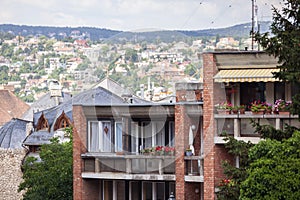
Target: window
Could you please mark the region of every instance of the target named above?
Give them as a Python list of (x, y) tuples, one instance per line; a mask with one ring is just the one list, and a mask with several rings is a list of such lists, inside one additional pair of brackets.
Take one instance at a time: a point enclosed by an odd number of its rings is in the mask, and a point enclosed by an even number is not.
[(143, 147), (147, 148), (155, 146), (161, 146), (165, 145), (165, 133), (164, 122), (158, 122), (153, 121), (149, 122), (142, 122), (142, 133), (143, 143)]
[(140, 122), (132, 122), (131, 125), (131, 152), (136, 153), (140, 152), (141, 149), (157, 146), (163, 146), (167, 145), (170, 146), (174, 146), (175, 126), (174, 121), (167, 122), (155, 121), (144, 121)]
[(138, 134), (139, 127), (137, 122), (132, 122), (131, 125), (131, 152), (135, 153), (139, 153), (139, 150), (141, 150), (139, 144), (139, 132)]
[(285, 96), (285, 83), (281, 82), (275, 82), (274, 89), (274, 98), (275, 100), (280, 99), (286, 99)]
[(91, 152), (111, 152), (112, 150), (112, 143), (111, 126), (111, 122), (109, 121), (91, 121), (93, 122), (89, 122), (88, 145), (88, 150)]
[(169, 124), (169, 140), (168, 145), (170, 146), (174, 146), (175, 144), (175, 125), (174, 121), (170, 121)]
[(266, 89), (266, 84), (263, 82), (248, 82), (246, 83), (241, 83), (240, 86), (240, 104), (242, 105), (246, 105), (250, 106), (251, 104), (254, 100), (258, 100), (265, 103), (266, 99), (265, 93)]
[(115, 125), (115, 150), (117, 152), (121, 152), (122, 150), (122, 137), (123, 133), (122, 130), (122, 122), (116, 122)]
[(152, 147), (152, 123), (150, 122), (142, 122), (142, 127), (141, 131), (142, 137), (142, 145), (145, 149), (146, 148)]
[(43, 112), (42, 114), (38, 120), (36, 128), (36, 130), (48, 130), (49, 128), (48, 120), (46, 118)]

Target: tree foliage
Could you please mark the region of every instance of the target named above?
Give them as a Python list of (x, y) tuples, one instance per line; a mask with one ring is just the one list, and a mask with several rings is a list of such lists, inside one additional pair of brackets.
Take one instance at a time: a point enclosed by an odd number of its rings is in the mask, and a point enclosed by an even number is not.
[[(269, 125), (261, 125), (253, 120), (251, 124), (255, 127), (255, 131), (265, 139), (249, 149), (249, 155), (246, 159), (245, 168), (236, 168), (231, 165), (224, 165), (224, 172), (227, 177), (231, 174), (237, 174), (238, 178), (227, 179), (222, 183), (218, 197), (220, 199), (238, 199), (247, 200), (258, 199), (256, 200), (270, 199), (291, 200), (300, 198), (300, 177), (299, 173), (300, 165), (300, 133), (298, 128), (286, 125), (283, 130), (278, 130)], [(259, 32), (255, 33), (255, 38), (264, 49), (268, 53), (278, 58), (278, 68), (281, 70), (273, 75), (283, 81), (287, 81), (293, 84), (299, 84), (300, 76), (300, 1), (288, 0), (284, 0), (282, 10), (279, 10), (273, 7), (273, 21), (271, 25), (271, 33), (260, 34)], [(296, 114), (300, 114), (300, 95), (294, 95), (293, 100), (292, 113)], [(231, 146), (231, 152), (237, 151), (241, 147), (235, 146)], [(242, 154), (247, 156), (247, 151)], [(235, 180), (241, 180), (239, 183)]]
[[(273, 7), (273, 20), (271, 26), (271, 33), (267, 33), (261, 34), (259, 32), (255, 33), (255, 38), (268, 53), (278, 58), (278, 68), (281, 70), (273, 75), (283, 81), (288, 81), (294, 84), (299, 84), (300, 80), (300, 13), (300, 1), (290, 0), (284, 0), (282, 9), (280, 10)], [(300, 114), (300, 95), (295, 95), (293, 98), (293, 106), (291, 110), (292, 114)]]
[(248, 150), (254, 145), (249, 142), (247, 143), (243, 141), (239, 141), (234, 138), (231, 136), (225, 138), (226, 143), (225, 144), (225, 148), (228, 149), (228, 153), (232, 155), (239, 160), (239, 167), (233, 166), (231, 162), (225, 161), (223, 163), (224, 174), (226, 178), (221, 181), (219, 185), (219, 190), (217, 193), (217, 198), (220, 200), (230, 200), (239, 199), (240, 193), (240, 184), (245, 180), (247, 176), (247, 172), (246, 170), (249, 165)]
[(254, 199), (258, 200), (273, 199), (277, 199), (292, 200), (300, 198), (300, 175), (299, 171), (300, 167), (300, 132), (296, 131), (291, 138), (281, 141), (273, 140), (269, 139), (262, 141), (250, 150), (249, 157), (252, 162), (248, 170), (249, 177), (241, 184), (241, 199), (246, 200), (250, 200)]
[(273, 20), (271, 26), (271, 33), (266, 33), (262, 34), (256, 33), (255, 37), (258, 42), (264, 47), (265, 51), (273, 55), (278, 58), (280, 71), (274, 75), (281, 80), (287, 80), (293, 82), (299, 82), (300, 78), (300, 39), (300, 14), (299, 16), (300, 8), (300, 2), (293, 0), (284, 0), (282, 10), (277, 9), (273, 6)]
[(63, 199), (65, 200), (72, 199), (73, 191), (72, 153), (72, 136), (71, 138), (72, 129), (67, 127), (66, 132), (70, 135), (71, 139), (69, 142), (59, 143), (59, 140), (56, 138), (52, 139), (51, 144), (46, 144), (41, 147), (40, 155), (41, 161), (37, 161), (37, 159), (33, 157), (27, 158), (23, 167), (23, 177), (24, 181), (19, 185), (19, 191), (25, 191), (25, 194), (23, 196), (24, 200), (46, 200), (44, 199), (53, 200), (59, 200)]

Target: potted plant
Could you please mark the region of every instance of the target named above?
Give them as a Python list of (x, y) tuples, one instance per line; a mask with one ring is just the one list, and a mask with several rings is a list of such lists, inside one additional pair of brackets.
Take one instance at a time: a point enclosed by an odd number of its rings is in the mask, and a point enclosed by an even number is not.
[(265, 103), (265, 113), (268, 114), (272, 114), (273, 107), (272, 104), (268, 103)]
[(192, 150), (193, 149), (187, 148), (185, 151), (185, 155), (188, 156), (192, 156), (193, 155)]
[(240, 105), (238, 109), (239, 109), (239, 114), (245, 114), (245, 112), (246, 106), (244, 105)]
[(173, 147), (165, 146), (164, 149), (165, 155), (174, 156), (175, 154), (175, 148)]
[(218, 104), (215, 106), (219, 114), (230, 114), (230, 113), (232, 109), (232, 104), (228, 102), (223, 102), (219, 104)]
[(251, 110), (253, 114), (264, 114), (265, 109), (266, 107), (265, 108), (265, 103), (259, 101), (255, 101), (251, 103)]
[(233, 106), (231, 110), (231, 113), (234, 114), (238, 114), (239, 110), (239, 106)]
[(289, 114), (290, 107), (292, 106), (292, 101), (286, 101), (281, 99), (277, 99), (275, 102), (274, 107), (274, 111), (279, 114)]

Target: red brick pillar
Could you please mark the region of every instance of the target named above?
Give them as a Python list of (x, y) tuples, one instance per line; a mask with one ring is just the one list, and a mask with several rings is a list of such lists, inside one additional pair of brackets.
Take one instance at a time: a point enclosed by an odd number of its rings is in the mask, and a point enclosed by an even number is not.
[[(194, 102), (196, 104), (200, 101), (201, 97), (201, 89), (202, 85), (199, 83), (176, 83), (176, 96), (175, 117), (175, 137), (176, 159), (175, 164), (176, 186), (176, 200), (194, 200), (199, 199), (199, 194), (195, 194), (195, 188), (200, 188), (199, 184), (189, 183), (184, 181), (186, 166), (184, 159), (185, 150), (189, 145), (189, 134), (190, 128), (193, 123), (198, 129), (199, 121), (199, 117), (194, 118), (192, 119), (188, 114), (187, 108)], [(194, 136), (198, 136), (194, 141), (195, 148), (195, 152), (199, 154), (200, 146), (200, 139), (199, 137), (200, 131), (198, 130)]]
[(185, 170), (184, 153), (186, 148), (188, 144), (187, 140), (186, 133), (188, 133), (187, 121), (188, 117), (187, 118), (186, 110), (184, 105), (176, 105), (175, 108), (175, 139), (176, 159), (175, 164), (176, 186), (176, 200), (183, 200), (185, 199), (186, 189), (184, 177), (185, 175)]
[(214, 113), (214, 86), (213, 77), (216, 73), (216, 65), (214, 61), (214, 53), (203, 53), (203, 67), (204, 65), (203, 72), (203, 103), (204, 101), (203, 110), (203, 126), (204, 162), (204, 200), (215, 200), (215, 194), (214, 190), (215, 186), (214, 180), (215, 174), (215, 152), (214, 147), (215, 147), (214, 143), (215, 125), (214, 116), (213, 111)]
[(81, 154), (86, 152), (86, 119), (85, 117), (81, 106), (73, 106), (73, 118), (74, 122), (73, 137), (73, 199), (76, 200), (80, 200), (84, 199), (84, 194), (85, 192), (83, 188), (83, 181), (81, 175), (81, 174), (83, 170), (83, 162), (81, 158)]

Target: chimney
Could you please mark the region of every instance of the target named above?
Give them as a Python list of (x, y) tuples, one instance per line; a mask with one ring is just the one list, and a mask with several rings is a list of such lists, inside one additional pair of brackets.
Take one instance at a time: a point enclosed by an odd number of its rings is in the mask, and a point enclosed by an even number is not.
[(56, 105), (59, 105), (60, 101), (59, 101), (62, 96), (62, 88), (58, 81), (53, 79), (51, 80), (48, 81), (48, 82), (50, 93), (50, 98), (54, 98), (54, 99), (56, 103)]

